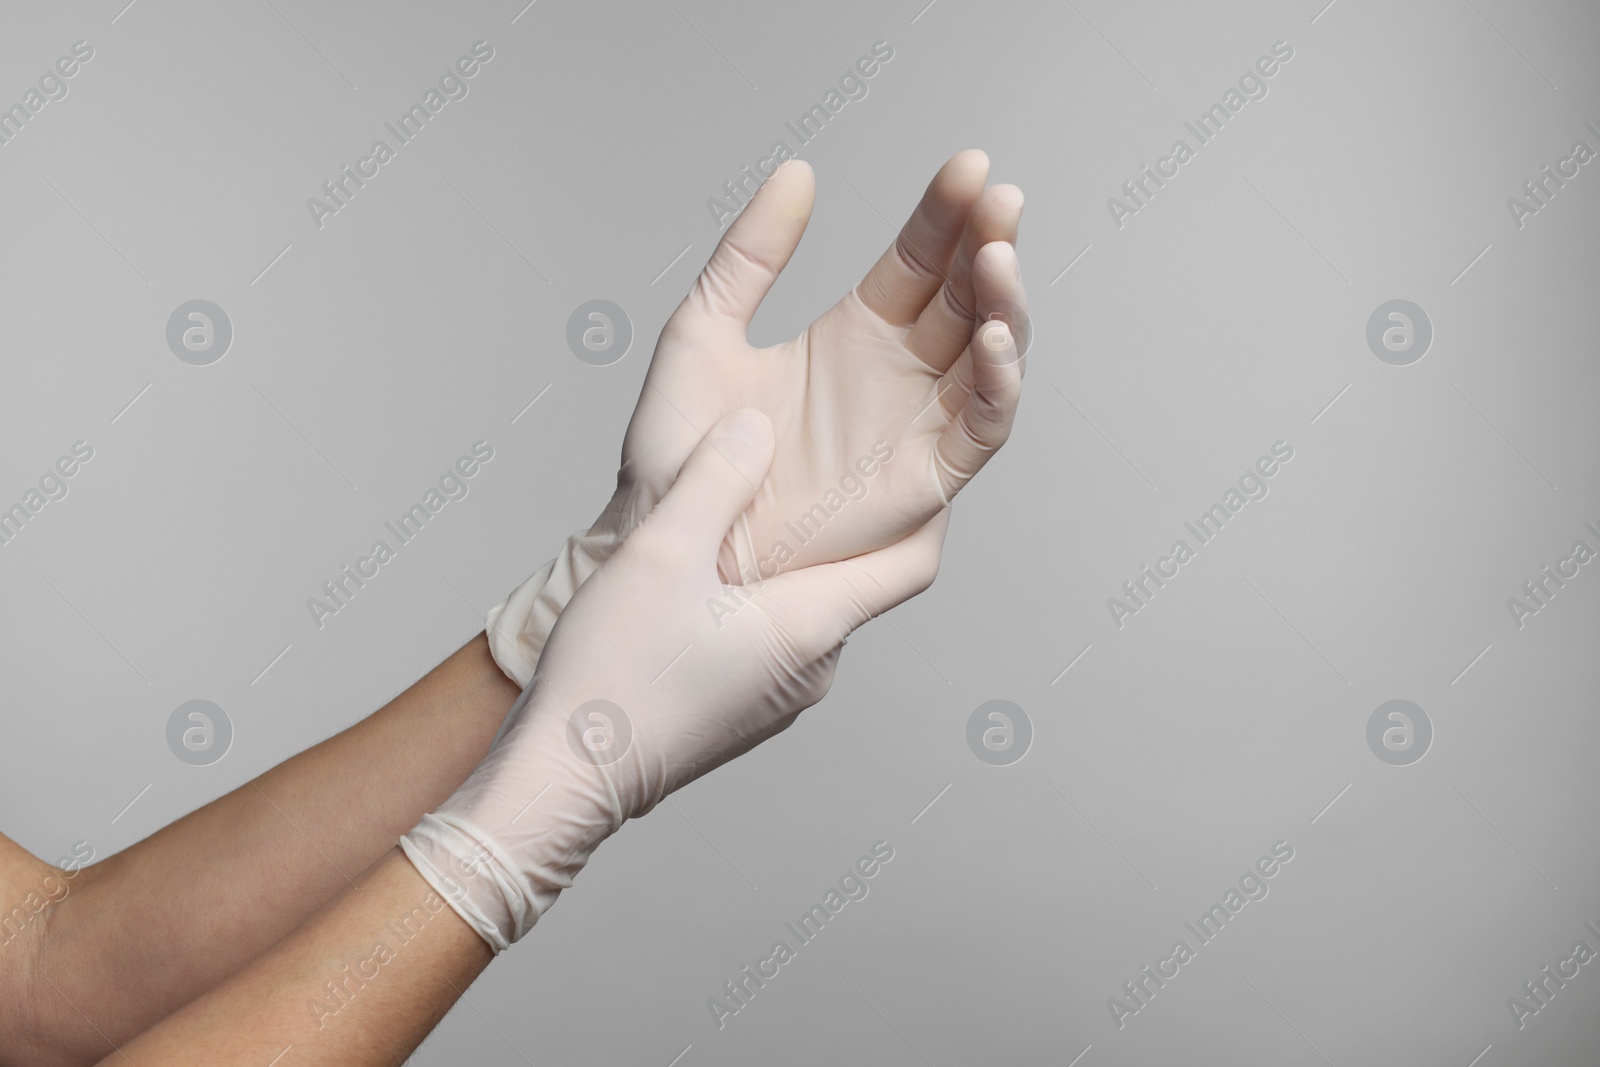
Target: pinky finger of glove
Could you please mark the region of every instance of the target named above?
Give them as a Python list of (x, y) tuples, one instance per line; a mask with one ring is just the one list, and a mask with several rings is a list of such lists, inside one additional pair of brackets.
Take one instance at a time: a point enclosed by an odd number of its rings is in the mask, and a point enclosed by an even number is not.
[(932, 457), (936, 485), (947, 505), (1009, 437), (1021, 391), (1022, 371), (1021, 362), (1012, 333), (1004, 320), (987, 321), (978, 329), (968, 350), (973, 383), (966, 399), (933, 446)]
[[(1012, 328), (1013, 340), (1020, 344), (1019, 374), (1025, 378), (1027, 367), (1026, 357), (1032, 341), (1032, 325), (1027, 316), (1027, 298), (1014, 245), (999, 241), (985, 244), (973, 259), (969, 288), (973, 291), (979, 323), (1002, 319)], [(942, 377), (937, 392), (942, 412), (948, 421), (954, 419), (968, 400), (974, 387), (974, 346), (970, 335), (967, 345)]]

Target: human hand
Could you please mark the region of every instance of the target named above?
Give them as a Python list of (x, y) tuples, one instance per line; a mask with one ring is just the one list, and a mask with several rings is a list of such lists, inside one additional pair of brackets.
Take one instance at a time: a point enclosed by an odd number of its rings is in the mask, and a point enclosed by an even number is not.
[(909, 223), (864, 279), (798, 337), (768, 349), (754, 348), (745, 337), (752, 317), (798, 245), (814, 201), (814, 180), (808, 165), (795, 160), (778, 169), (724, 236), (693, 288), (664, 327), (624, 444), (616, 513), (619, 526), (662, 493), (703, 430), (728, 411), (747, 406), (766, 412), (775, 427), (778, 452), (768, 479), (722, 548), (718, 566), (725, 581), (754, 582), (783, 570), (843, 559), (899, 541), (944, 507), (1007, 438), (1019, 397), (1022, 368), (1015, 347), (993, 351), (978, 345), (974, 326), (997, 314), (1021, 329), (1026, 299), (1013, 247), (1022, 196), (1012, 185), (983, 190), (989, 163), (981, 152), (964, 152), (941, 168)]
[(694, 449), (662, 500), (568, 603), (543, 650), (536, 677), (513, 711), (499, 742), (465, 784), (434, 814), (426, 816), (401, 845), (419, 871), (498, 952), (522, 936), (573, 878), (603, 839), (680, 787), (779, 732), (828, 691), (844, 639), (865, 621), (926, 589), (936, 574), (948, 512), (891, 546), (844, 561), (797, 570), (750, 587), (725, 584), (717, 572), (717, 556), (729, 528), (750, 505), (773, 463), (774, 433), (766, 415), (744, 409), (723, 417)]
[(727, 582), (752, 583), (789, 569), (841, 560), (894, 543), (929, 522), (1005, 441), (1016, 409), (1023, 366), (1015, 343), (994, 351), (978, 344), (976, 327), (995, 316), (1008, 322), (1027, 348), (1026, 298), (1013, 248), (1023, 201), (1014, 185), (984, 189), (989, 162), (982, 152), (968, 151), (943, 165), (898, 238), (861, 282), (798, 337), (771, 348), (755, 349), (745, 337), (751, 318), (799, 243), (812, 207), (815, 181), (807, 164), (793, 160), (776, 170), (724, 236), (695, 285), (664, 327), (626, 436), (616, 492), (594, 528), (568, 542), (564, 555), (489, 614), (490, 641), (498, 663), (526, 685), (547, 633), (571, 592), (658, 500), (705, 429), (728, 412), (747, 406), (766, 412), (776, 429), (777, 455), (772, 472), (719, 551), (719, 574)]

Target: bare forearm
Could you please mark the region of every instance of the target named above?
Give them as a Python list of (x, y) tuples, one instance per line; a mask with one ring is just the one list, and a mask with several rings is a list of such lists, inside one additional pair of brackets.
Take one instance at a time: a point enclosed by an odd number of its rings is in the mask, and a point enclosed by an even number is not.
[(239, 974), (104, 1058), (105, 1065), (156, 1064), (168, 1067), (222, 1063), (272, 1063), (292, 1049), (285, 1061), (300, 1065), (338, 1064), (344, 1067), (376, 1067), (402, 1064), (493, 957), (486, 945), (424, 881), (396, 849), (359, 876), (315, 916)]
[(62, 1063), (90, 1062), (104, 1054), (107, 1040), (120, 1043), (220, 983), (291, 931), (393, 846), (396, 839), (458, 786), (484, 754), (518, 691), (493, 662), (481, 634), (380, 711), (80, 875), (70, 897), (52, 910), (39, 960), (43, 1018)]

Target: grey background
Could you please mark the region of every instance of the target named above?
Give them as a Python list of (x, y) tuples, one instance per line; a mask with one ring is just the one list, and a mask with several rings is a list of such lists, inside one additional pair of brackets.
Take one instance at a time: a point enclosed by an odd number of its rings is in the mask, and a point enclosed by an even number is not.
[[(5, 831), (49, 859), (82, 838), (106, 856), (372, 711), (482, 627), (481, 614), (602, 505), (654, 337), (719, 235), (704, 203), (882, 38), (896, 56), (802, 154), (818, 171), (818, 208), (803, 246), (755, 324), (759, 344), (799, 331), (871, 264), (945, 158), (977, 145), (1029, 196), (1021, 248), (1037, 325), (1026, 398), (1010, 447), (962, 498), (936, 588), (852, 640), (832, 696), (780, 739), (695, 785), (611, 842), (526, 943), (497, 962), (413, 1059), (417, 1063), (916, 1063), (1567, 1064), (1596, 1061), (1600, 965), (1591, 965), (1518, 1033), (1505, 1001), (1600, 922), (1595, 703), (1600, 568), (1589, 566), (1519, 631), (1504, 602), (1600, 521), (1595, 352), (1600, 163), (1592, 163), (1519, 231), (1504, 202), (1600, 121), (1600, 9), (1580, 2), (994, 3), (469, 2), (448, 5), (116, 0), (6, 11), (0, 58), (8, 104), (79, 38), (97, 55), (0, 155), (5, 376), (0, 396), (0, 496), (7, 506), (79, 438), (96, 457), (0, 554), (6, 701), (0, 804)], [(458, 501), (319, 632), (304, 603), (480, 437), (497, 453)], [(705, 1004), (878, 839), (897, 853), (856, 902), (720, 1032)], [(1297, 850), (1270, 888), (1120, 1031), (1108, 1001), (1278, 839)], [(1116, 629), (1104, 604), (1279, 439), (1296, 457), (1138, 616)], [(480, 38), (496, 58), (320, 232), (304, 204)], [(1296, 53), (1255, 100), (1120, 231), (1105, 203), (1280, 38)], [(638, 336), (627, 359), (597, 369), (565, 349), (567, 315), (596, 297), (627, 308)], [(185, 765), (166, 748), (167, 717), (190, 699), (214, 700), (233, 720), (232, 751), (208, 768)], [(1389, 367), (1365, 347), (1367, 315), (1394, 297), (1425, 308), (1436, 337), (1420, 363)], [(171, 310), (198, 297), (227, 309), (233, 349), (209, 368), (180, 363), (163, 339)], [(967, 750), (967, 717), (993, 698), (1026, 708), (1036, 734), (1026, 759), (995, 768)], [(1433, 751), (1411, 767), (1385, 765), (1364, 740), (1373, 708), (1412, 699), (1432, 718)]]

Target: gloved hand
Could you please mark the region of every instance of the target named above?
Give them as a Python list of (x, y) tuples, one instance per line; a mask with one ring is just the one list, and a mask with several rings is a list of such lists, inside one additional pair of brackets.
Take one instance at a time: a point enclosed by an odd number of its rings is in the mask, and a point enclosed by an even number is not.
[[(459, 790), (400, 842), (418, 871), (497, 952), (522, 937), (577, 874), (598, 844), (627, 820), (648, 812), (662, 797), (777, 733), (827, 692), (844, 638), (865, 621), (927, 588), (936, 574), (948, 513), (941, 512), (910, 538), (854, 559), (794, 571), (751, 587), (728, 586), (718, 577), (716, 559), (729, 528), (751, 504), (771, 464), (774, 442), (772, 425), (762, 413), (743, 409), (722, 418), (693, 451), (662, 501), (576, 593), (550, 634), (533, 684), (524, 692), (495, 748)], [(733, 609), (715, 618), (707, 605), (722, 600)]]
[[(569, 597), (662, 496), (690, 449), (720, 416), (744, 406), (764, 411), (774, 424), (778, 445), (772, 472), (721, 548), (717, 564), (724, 582), (748, 584), (790, 569), (848, 558), (894, 543), (930, 521), (1006, 439), (1020, 394), (1021, 353), (1027, 345), (1026, 299), (1013, 247), (1023, 203), (1015, 186), (984, 188), (989, 164), (984, 153), (970, 150), (944, 164), (899, 236), (859, 285), (797, 338), (771, 348), (754, 349), (745, 337), (753, 314), (800, 242), (814, 200), (814, 178), (806, 163), (790, 160), (770, 177), (723, 238), (693, 288), (663, 329), (625, 440), (616, 491), (601, 518), (487, 616), (490, 649), (505, 672), (526, 687), (551, 626)], [(992, 352), (976, 343), (976, 328), (993, 316), (1009, 322), (1020, 343)]]

